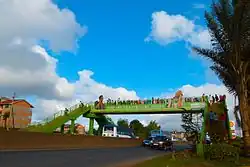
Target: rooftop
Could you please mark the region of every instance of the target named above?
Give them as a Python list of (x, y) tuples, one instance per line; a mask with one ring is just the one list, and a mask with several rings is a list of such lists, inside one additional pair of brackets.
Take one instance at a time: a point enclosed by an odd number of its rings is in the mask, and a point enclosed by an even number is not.
[(28, 104), (28, 106), (29, 104), (31, 108), (34, 108), (30, 103), (23, 99), (17, 99), (13, 100), (5, 97), (1, 97), (0, 105), (13, 104), (21, 102), (24, 102)]

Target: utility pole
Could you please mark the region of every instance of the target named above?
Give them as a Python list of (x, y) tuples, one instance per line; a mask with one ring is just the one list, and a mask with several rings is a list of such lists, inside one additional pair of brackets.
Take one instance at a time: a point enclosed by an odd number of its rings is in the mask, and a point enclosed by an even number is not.
[(12, 116), (13, 130), (15, 127), (15, 123), (14, 114), (15, 116), (14, 111), (14, 102), (16, 94), (14, 91), (12, 99)]

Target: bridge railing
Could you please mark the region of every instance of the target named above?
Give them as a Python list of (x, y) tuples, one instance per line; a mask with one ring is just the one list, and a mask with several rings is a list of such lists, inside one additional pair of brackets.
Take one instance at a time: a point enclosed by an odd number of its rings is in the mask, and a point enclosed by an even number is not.
[[(43, 120), (39, 122), (34, 122), (29, 125), (31, 126), (41, 126), (46, 124), (61, 116), (64, 116), (65, 112), (65, 110), (61, 110), (59, 111), (48, 117), (47, 117)], [(68, 111), (69, 113), (73, 111), (79, 107), (80, 107), (81, 103), (78, 103), (68, 108)]]
[[(61, 116), (64, 116), (65, 115), (65, 111), (67, 110), (60, 110), (60, 111), (55, 113), (51, 116), (46, 118), (38, 124), (44, 124), (48, 123), (57, 118)], [(82, 103), (78, 103), (68, 108), (67, 107), (68, 113), (69, 114), (73, 111), (78, 108), (82, 105), (87, 106), (94, 106), (94, 103), (92, 102), (88, 103), (84, 103), (86, 104)]]
[[(191, 102), (187, 102), (185, 103), (184, 103), (180, 106), (179, 107), (177, 103), (173, 103), (169, 108), (168, 104), (135, 104), (137, 105), (129, 104), (121, 104), (113, 105), (105, 104), (105, 109), (103, 110), (122, 109), (139, 109), (137, 110), (144, 109), (158, 109), (175, 108), (185, 108), (196, 109), (200, 109), (205, 108), (205, 103), (201, 102), (197, 102), (189, 103)], [(93, 105), (93, 109), (95, 109), (94, 107)]]

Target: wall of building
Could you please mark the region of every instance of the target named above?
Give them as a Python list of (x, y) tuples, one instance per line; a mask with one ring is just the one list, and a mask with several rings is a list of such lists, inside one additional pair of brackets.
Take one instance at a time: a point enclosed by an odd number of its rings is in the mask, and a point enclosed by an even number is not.
[[(7, 108), (3, 108), (3, 113), (8, 112), (10, 112), (10, 116), (8, 120), (7, 121), (7, 126), (11, 128), (13, 127), (13, 116), (14, 118), (14, 122), (15, 128), (24, 128), (28, 126), (31, 123), (32, 109), (31, 109), (29, 104), (23, 101), (19, 101), (21, 102), (14, 103), (13, 106), (13, 110), (11, 105)], [(0, 123), (0, 127), (3, 127), (5, 122), (1, 116)], [(12, 110), (13, 111), (13, 115), (12, 112)]]

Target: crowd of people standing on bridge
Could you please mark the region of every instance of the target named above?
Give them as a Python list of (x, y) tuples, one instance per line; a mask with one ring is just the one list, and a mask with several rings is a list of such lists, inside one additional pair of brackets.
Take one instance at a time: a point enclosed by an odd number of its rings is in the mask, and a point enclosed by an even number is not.
[[(117, 100), (113, 100), (110, 98), (107, 99), (106, 103), (104, 103), (104, 99), (103, 95), (99, 96), (99, 100), (94, 103), (95, 108), (98, 109), (105, 109), (106, 106), (128, 105), (137, 105), (144, 104), (148, 105), (153, 104), (162, 104), (169, 108), (174, 107), (180, 107), (186, 102), (191, 102), (195, 103), (196, 102), (201, 102), (199, 103), (205, 102), (205, 101), (207, 98), (210, 104), (224, 102), (226, 98), (226, 96), (224, 95), (219, 95), (219, 96), (216, 94), (207, 96), (204, 94), (200, 97), (184, 97), (183, 99), (183, 94), (181, 91), (177, 91), (174, 97), (172, 98), (156, 98), (152, 97), (151, 99), (137, 100), (121, 100), (119, 97)], [(65, 115), (69, 114), (68, 113), (68, 109), (66, 107), (65, 111)], [(83, 102), (80, 102), (80, 106), (84, 106)]]
[(210, 95), (209, 94), (208, 100), (209, 98), (209, 103), (211, 104), (220, 102), (224, 102), (226, 99), (226, 95), (219, 95), (219, 97), (216, 93), (214, 96)]
[[(120, 100), (120, 98), (116, 99), (118, 100), (112, 100), (110, 97), (107, 101), (106, 104), (109, 105), (131, 105), (148, 104), (168, 104), (170, 101), (173, 102), (177, 103), (179, 99), (177, 98), (156, 98), (152, 97), (151, 99), (147, 99), (141, 100), (140, 99), (136, 100)], [(223, 95), (217, 96), (218, 95), (212, 96), (210, 95), (206, 97), (208, 97), (209, 101), (211, 104), (214, 103), (221, 102), (225, 100), (225, 95), (221, 96)], [(201, 96), (203, 97), (187, 97), (183, 98), (183, 102), (205, 102), (205, 95)]]
[(152, 97), (151, 99), (147, 99), (141, 100), (140, 99), (136, 100), (121, 100), (119, 97), (117, 100), (113, 100), (110, 98), (109, 97), (104, 105), (103, 97), (102, 94), (99, 98), (99, 101), (96, 101), (95, 104), (95, 108), (98, 109), (104, 109), (106, 105), (107, 106), (127, 105), (134, 105), (147, 104), (145, 105), (154, 104), (162, 104), (169, 108), (174, 107), (182, 107), (184, 102), (205, 102), (206, 99), (208, 99), (210, 104), (214, 103), (219, 102), (225, 101), (226, 96), (224, 95), (220, 95), (219, 97), (216, 93), (213, 97), (212, 95), (207, 96), (204, 94), (200, 97), (183, 97), (183, 93), (181, 91), (177, 91), (174, 97), (172, 98), (156, 98)]

